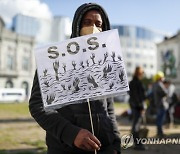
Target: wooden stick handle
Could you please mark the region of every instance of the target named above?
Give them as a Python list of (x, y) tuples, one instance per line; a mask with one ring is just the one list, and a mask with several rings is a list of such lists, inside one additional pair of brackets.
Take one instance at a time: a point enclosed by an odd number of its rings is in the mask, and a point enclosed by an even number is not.
[[(93, 136), (94, 134), (94, 128), (92, 118), (91, 108), (89, 98), (87, 99), (89, 111), (90, 120), (92, 132)], [(95, 154), (97, 154), (97, 151), (95, 149)]]

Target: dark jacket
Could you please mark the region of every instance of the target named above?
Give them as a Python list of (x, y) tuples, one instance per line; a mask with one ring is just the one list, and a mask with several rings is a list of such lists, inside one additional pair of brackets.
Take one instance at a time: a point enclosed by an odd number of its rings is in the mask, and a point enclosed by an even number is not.
[(130, 100), (129, 100), (131, 108), (136, 108), (134, 109), (142, 110), (143, 108), (143, 102), (145, 99), (145, 91), (142, 83), (137, 77), (133, 77), (133, 78), (129, 85), (130, 89), (129, 93), (130, 97)]
[(167, 96), (168, 91), (167, 90), (161, 81), (158, 81), (154, 83), (152, 89), (153, 87), (153, 96), (156, 107), (158, 109), (164, 108), (163, 100), (164, 102), (163, 98)]
[[(87, 130), (91, 131), (88, 107), (87, 103), (75, 104), (66, 106), (60, 109), (52, 111), (45, 111), (43, 105), (40, 90), (37, 73), (37, 71), (34, 78), (33, 86), (29, 103), (29, 108), (31, 114), (38, 123), (46, 132), (46, 142), (50, 154), (61, 154), (60, 151), (64, 154), (77, 154), (81, 153), (85, 154), (86, 152), (77, 148), (73, 145), (75, 138), (81, 128), (87, 129)], [(113, 103), (112, 101), (97, 100), (97, 101), (90, 102), (91, 104), (92, 115), (94, 127), (95, 136), (99, 139), (102, 145), (102, 149), (107, 147), (111, 147), (116, 150), (120, 153), (120, 144), (119, 131), (118, 131), (114, 112)], [(75, 37), (79, 36), (80, 26), (81, 21), (83, 16), (88, 10), (95, 9), (100, 10), (103, 20), (104, 25), (103, 26), (103, 30), (107, 30), (110, 29), (108, 19), (106, 14), (104, 10), (99, 6), (95, 4), (85, 4), (80, 7), (75, 14), (72, 29), (73, 31), (71, 37)]]

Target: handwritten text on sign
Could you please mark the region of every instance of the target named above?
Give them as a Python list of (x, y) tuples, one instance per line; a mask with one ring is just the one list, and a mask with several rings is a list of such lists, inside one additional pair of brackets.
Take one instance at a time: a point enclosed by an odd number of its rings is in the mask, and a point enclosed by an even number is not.
[(108, 96), (120, 93), (129, 90), (128, 85), (126, 73), (122, 57), (119, 38), (117, 29), (104, 32), (84, 36), (67, 40), (63, 42), (47, 46), (36, 50), (36, 58), (38, 73), (39, 80), (42, 96), (43, 101), (45, 108), (58, 108), (69, 104), (81, 102), (83, 100), (90, 98), (96, 99), (104, 96)]

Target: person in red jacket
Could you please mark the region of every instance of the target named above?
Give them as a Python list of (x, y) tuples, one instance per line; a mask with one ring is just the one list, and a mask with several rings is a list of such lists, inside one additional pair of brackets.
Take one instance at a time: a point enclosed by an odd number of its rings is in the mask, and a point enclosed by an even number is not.
[[(114, 112), (113, 102), (109, 99), (98, 100), (89, 102), (91, 105), (92, 115), (94, 126), (94, 136), (91, 132), (91, 127), (90, 123), (88, 105), (87, 103), (75, 104), (69, 105), (59, 109), (51, 111), (45, 111), (44, 109), (39, 85), (37, 71), (35, 74), (31, 96), (29, 103), (29, 108), (30, 112), (33, 117), (37, 122), (46, 132), (46, 142), (48, 150), (47, 153), (50, 154), (94, 154), (96, 149), (98, 154), (120, 154), (120, 139)], [(72, 33), (71, 38), (99, 32), (106, 31), (110, 29), (110, 24), (106, 13), (102, 7), (96, 4), (92, 3), (88, 3), (80, 6), (75, 13), (72, 25)]]

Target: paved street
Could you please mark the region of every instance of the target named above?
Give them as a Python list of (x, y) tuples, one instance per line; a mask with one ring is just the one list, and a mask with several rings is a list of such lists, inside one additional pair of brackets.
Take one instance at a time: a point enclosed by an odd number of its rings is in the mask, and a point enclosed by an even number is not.
[[(180, 144), (176, 145), (174, 144), (164, 144), (158, 145), (152, 144), (154, 145), (146, 145), (148, 148), (148, 150), (144, 151), (139, 151), (135, 150), (131, 147), (126, 149), (122, 149), (122, 154), (179, 154), (180, 152)], [(124, 110), (118, 109), (119, 110), (115, 110), (116, 116), (117, 114), (117, 119), (121, 136), (126, 135), (130, 133), (131, 125), (131, 121), (129, 121), (127, 117), (123, 117), (119, 116), (124, 112)], [(180, 143), (180, 125), (175, 125), (173, 128), (169, 129), (164, 127), (164, 131), (167, 136), (166, 138), (178, 138)], [(148, 137), (151, 138), (155, 138), (156, 134), (156, 126), (151, 124), (147, 126), (149, 130)]]

